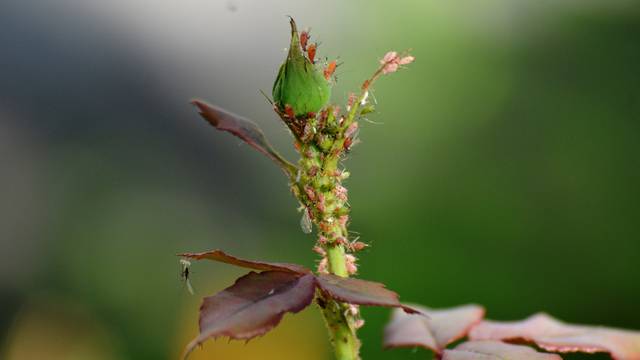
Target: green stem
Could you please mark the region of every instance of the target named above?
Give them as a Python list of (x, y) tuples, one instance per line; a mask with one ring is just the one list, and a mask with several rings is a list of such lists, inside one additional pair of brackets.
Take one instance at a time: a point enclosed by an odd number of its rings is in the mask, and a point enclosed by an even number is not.
[(331, 341), (333, 345), (335, 356), (337, 360), (359, 360), (359, 351), (360, 343), (345, 316), (343, 309), (344, 305), (333, 301), (330, 301), (322, 311), (329, 331)]
[[(348, 304), (339, 303), (331, 300), (323, 310), (323, 314), (330, 334), (330, 338), (334, 348), (335, 356), (337, 360), (360, 360), (359, 354), (360, 342), (352, 325), (353, 321), (348, 315)], [(344, 246), (339, 245), (328, 248), (327, 253), (329, 272), (338, 276), (348, 277), (348, 273), (346, 265)]]
[(327, 249), (327, 255), (329, 272), (338, 276), (344, 277), (348, 277), (348, 273), (346, 265), (344, 246), (332, 246)]
[[(298, 142), (298, 148), (302, 157), (299, 163), (301, 174), (292, 188), (293, 191), (307, 211), (311, 213), (312, 219), (318, 230), (319, 239), (318, 244), (326, 252), (326, 271), (337, 276), (349, 277), (345, 248), (343, 242), (347, 237), (346, 223), (340, 221), (340, 216), (348, 214), (348, 207), (345, 199), (335, 194), (336, 189), (341, 186), (341, 178), (339, 168), (339, 161), (340, 151), (336, 151), (338, 143), (341, 149), (342, 140), (332, 139), (333, 145), (323, 152), (313, 141), (308, 143)], [(360, 342), (357, 337), (354, 324), (355, 320), (349, 310), (349, 304), (339, 303), (324, 296), (320, 292), (319, 297), (324, 317), (334, 349), (336, 360), (360, 360), (359, 354)]]
[[(296, 147), (300, 151), (299, 173), (292, 177), (292, 191), (298, 199), (317, 228), (319, 237), (318, 244), (326, 260), (326, 269), (321, 270), (342, 277), (348, 277), (354, 270), (356, 264), (350, 264), (347, 258), (345, 244), (348, 240), (347, 226), (349, 209), (347, 202), (346, 189), (340, 184), (348, 175), (339, 168), (340, 158), (344, 151), (346, 131), (357, 118), (362, 104), (366, 101), (369, 88), (382, 73), (383, 65), (363, 84), (361, 92), (343, 119), (337, 119), (333, 114), (333, 108), (329, 107), (323, 126), (315, 117), (307, 118), (305, 127), (311, 129), (309, 138), (305, 134), (297, 138)], [(326, 323), (337, 360), (360, 360), (359, 354), (360, 344), (356, 334), (356, 313), (349, 304), (337, 302), (319, 293), (318, 299)]]

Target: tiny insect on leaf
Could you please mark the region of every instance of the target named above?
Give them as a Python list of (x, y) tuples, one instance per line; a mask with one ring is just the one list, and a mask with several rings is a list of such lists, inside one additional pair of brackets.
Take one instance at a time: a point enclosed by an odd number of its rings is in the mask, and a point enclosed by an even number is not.
[(315, 283), (313, 274), (302, 275), (297, 273), (278, 271), (266, 271), (259, 273), (251, 272), (237, 280), (235, 284), (214, 295), (204, 299), (200, 311), (200, 333), (186, 348), (184, 358), (188, 356), (194, 348), (210, 338), (215, 338), (223, 336), (238, 340), (247, 340), (264, 334), (279, 324), (285, 313), (296, 313), (307, 307), (312, 302), (315, 292)]
[(228, 254), (220, 250), (213, 250), (211, 251), (196, 253), (184, 253), (177, 255), (182, 257), (194, 260), (210, 260), (229, 264), (254, 270), (267, 271), (271, 270), (304, 274), (311, 272), (310, 270), (303, 266), (294, 264), (246, 260)]
[(190, 275), (191, 273), (190, 268), (191, 264), (188, 260), (182, 259), (180, 259), (179, 264), (180, 262), (181, 269), (180, 273), (181, 279), (185, 284), (189, 293), (194, 296), (194, 292), (190, 279)]
[(311, 217), (310, 217), (308, 209), (304, 208), (302, 216), (300, 222), (301, 229), (303, 233), (308, 234), (312, 233), (313, 230)]

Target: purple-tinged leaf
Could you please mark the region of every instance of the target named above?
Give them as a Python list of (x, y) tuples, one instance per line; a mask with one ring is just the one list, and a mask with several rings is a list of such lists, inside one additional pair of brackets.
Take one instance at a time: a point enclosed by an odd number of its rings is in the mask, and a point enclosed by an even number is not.
[(199, 260), (206, 259), (229, 264), (260, 271), (280, 271), (301, 274), (306, 274), (311, 272), (310, 270), (300, 265), (295, 264), (268, 262), (254, 261), (238, 258), (227, 254), (220, 250), (212, 250), (212, 251), (197, 253), (187, 253), (179, 254), (178, 256), (195, 260)]
[(443, 355), (442, 360), (562, 360), (562, 358), (556, 354), (551, 354), (538, 352), (531, 348), (526, 346), (507, 344), (497, 341), (473, 341), (460, 344), (454, 350), (445, 350)]
[(200, 309), (200, 334), (186, 347), (185, 358), (194, 348), (210, 338), (224, 337), (246, 340), (262, 335), (274, 328), (281, 320), (286, 312), (297, 313), (309, 305), (314, 297), (316, 284), (312, 274), (300, 274), (291, 272), (273, 271), (267, 271), (259, 273), (251, 272), (237, 280), (234, 285), (212, 296), (205, 298)]
[(544, 313), (539, 313), (521, 321), (508, 322), (484, 321), (471, 330), (470, 337), (475, 340), (523, 340), (534, 343), (543, 349), (556, 352), (583, 352), (587, 353), (606, 352), (610, 353), (612, 358), (620, 360), (640, 360), (640, 332), (596, 326), (573, 325), (562, 322)]
[(398, 299), (398, 295), (394, 292), (385, 288), (385, 284), (352, 278), (345, 278), (329, 274), (320, 274), (316, 276), (319, 288), (328, 296), (338, 301), (360, 305), (392, 307), (398, 307), (409, 313), (417, 313), (419, 312), (400, 303)]
[(257, 125), (250, 120), (229, 112), (217, 106), (211, 105), (199, 100), (193, 100), (192, 104), (198, 108), (200, 115), (212, 125), (219, 130), (228, 132), (241, 139), (252, 147), (270, 158), (278, 164), (285, 172), (288, 176), (294, 176), (296, 172), (296, 167), (291, 163), (285, 159), (277, 152), (273, 148)]
[(447, 345), (465, 336), (471, 328), (482, 320), (485, 312), (483, 307), (471, 304), (445, 309), (432, 309), (410, 304), (411, 307), (428, 316), (409, 314), (398, 310), (394, 311), (390, 323), (385, 327), (384, 344), (385, 348), (412, 347), (420, 346), (433, 351), (440, 355)]

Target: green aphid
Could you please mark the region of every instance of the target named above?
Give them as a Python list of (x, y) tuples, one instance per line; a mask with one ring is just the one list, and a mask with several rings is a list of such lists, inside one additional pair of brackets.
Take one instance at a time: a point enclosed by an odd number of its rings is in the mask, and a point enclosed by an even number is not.
[(306, 118), (309, 113), (316, 113), (322, 109), (328, 102), (331, 94), (331, 89), (329, 81), (325, 78), (323, 70), (311, 62), (304, 54), (300, 45), (300, 41), (295, 22), (291, 18), (291, 41), (287, 57), (285, 61), (281, 66), (277, 77), (274, 84), (272, 93), (274, 101), (279, 110), (284, 114), (287, 105), (291, 107), (296, 118)]

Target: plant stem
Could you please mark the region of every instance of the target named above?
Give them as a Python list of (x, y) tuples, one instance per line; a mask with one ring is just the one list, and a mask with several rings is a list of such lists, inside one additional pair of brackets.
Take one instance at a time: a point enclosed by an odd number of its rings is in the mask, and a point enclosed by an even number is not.
[[(366, 103), (370, 86), (382, 73), (383, 65), (363, 85), (359, 96), (355, 97), (345, 116), (340, 116), (336, 108), (330, 106), (317, 116), (308, 118), (302, 131), (298, 133), (293, 131), (296, 136), (296, 148), (301, 156), (297, 175), (291, 177), (291, 190), (302, 205), (304, 216), (309, 218), (316, 226), (318, 233), (317, 250), (323, 257), (317, 272), (333, 274), (342, 277), (347, 277), (356, 271), (355, 259), (353, 255), (347, 254), (347, 250), (354, 251), (349, 245), (349, 234), (347, 228), (349, 217), (349, 206), (347, 200), (347, 189), (342, 186), (342, 181), (348, 177), (349, 173), (339, 167), (341, 156), (354, 140), (357, 125), (356, 120), (360, 113), (361, 106)], [(360, 343), (355, 332), (361, 324), (357, 307), (332, 300), (320, 293), (319, 300), (337, 360), (360, 360), (359, 353)]]
[(346, 265), (345, 256), (345, 252), (343, 246), (336, 246), (327, 248), (327, 256), (328, 262), (329, 272), (338, 276), (344, 277), (348, 277), (348, 273)]
[[(348, 206), (346, 202), (346, 189), (342, 187), (341, 182), (348, 175), (339, 168), (339, 160), (343, 145), (342, 139), (332, 138), (330, 146), (326, 146), (324, 151), (313, 141), (296, 143), (302, 158), (299, 162), (300, 173), (292, 188), (294, 193), (304, 207), (304, 211), (308, 213), (318, 230), (318, 246), (323, 249), (325, 265), (319, 272), (326, 272), (343, 277), (349, 276), (345, 247), (348, 236), (347, 228), (348, 214)], [(354, 314), (349, 312), (349, 304), (340, 303), (329, 299), (321, 294), (322, 311), (334, 349), (336, 360), (359, 360), (359, 352), (360, 342), (357, 338), (356, 334)], [(309, 123), (313, 126), (315, 121), (310, 119)]]
[(359, 354), (360, 343), (355, 333), (349, 325), (349, 321), (345, 317), (343, 309), (344, 305), (333, 301), (330, 301), (322, 311), (329, 331), (331, 341), (333, 345), (335, 356), (337, 360), (356, 360), (360, 359)]

